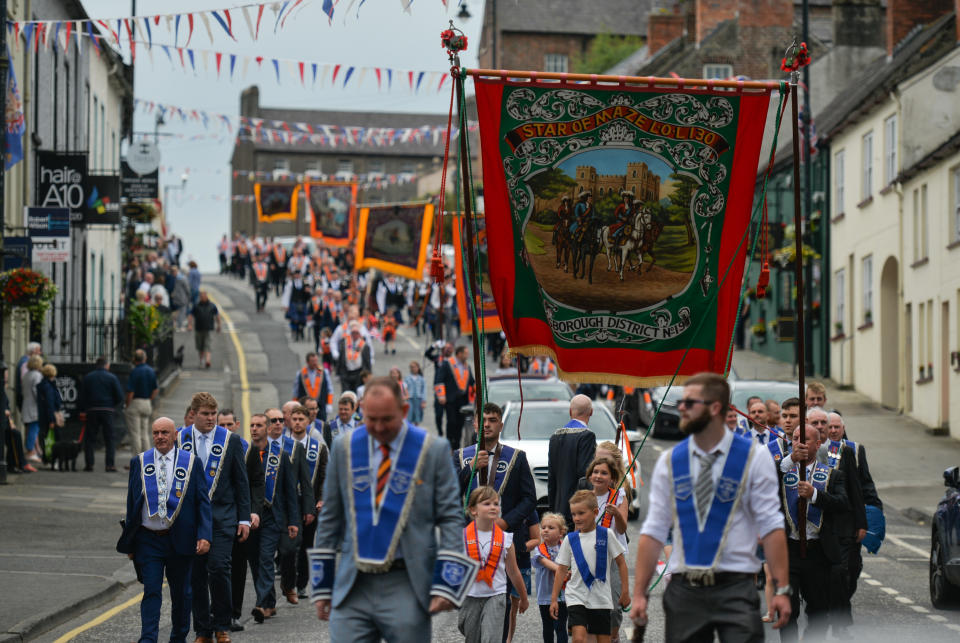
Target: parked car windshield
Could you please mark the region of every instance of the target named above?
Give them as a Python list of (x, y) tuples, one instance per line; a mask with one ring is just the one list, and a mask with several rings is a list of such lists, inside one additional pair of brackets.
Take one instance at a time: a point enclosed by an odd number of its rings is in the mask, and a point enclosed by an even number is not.
[(764, 401), (771, 399), (779, 403), (789, 398), (798, 396), (799, 389), (796, 383), (784, 382), (739, 380), (734, 385), (734, 390), (732, 396), (732, 403), (740, 410), (747, 411), (746, 404), (747, 399), (753, 396), (761, 397)]
[[(522, 416), (522, 428), (519, 436), (521, 440), (548, 440), (555, 430), (562, 427), (570, 421), (568, 406), (525, 407)], [(610, 416), (606, 413), (595, 410), (588, 424), (589, 428), (594, 432), (598, 441), (609, 440), (615, 440), (616, 434), (616, 426)], [(517, 423), (520, 418), (519, 405), (515, 405), (504, 419), (504, 429), (501, 435), (502, 440), (518, 440)]]

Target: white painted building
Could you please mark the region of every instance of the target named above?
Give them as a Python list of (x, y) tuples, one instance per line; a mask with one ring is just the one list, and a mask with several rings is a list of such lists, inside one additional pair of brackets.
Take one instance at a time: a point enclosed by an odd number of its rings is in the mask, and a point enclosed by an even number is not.
[(831, 115), (824, 128), (831, 161), (830, 175), (832, 296), (830, 315), (834, 335), (831, 350), (832, 376), (888, 407), (899, 409), (932, 428), (952, 428), (951, 435), (960, 439), (960, 347), (960, 101), (955, 100), (960, 87), (960, 50), (956, 46), (960, 33), (952, 12), (908, 36), (890, 58), (881, 58), (866, 70), (863, 80), (826, 110)]

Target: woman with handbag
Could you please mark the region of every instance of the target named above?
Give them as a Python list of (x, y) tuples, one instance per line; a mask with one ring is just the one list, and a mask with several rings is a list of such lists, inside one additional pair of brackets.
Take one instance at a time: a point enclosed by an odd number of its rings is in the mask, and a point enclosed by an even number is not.
[(52, 364), (48, 363), (42, 367), (41, 371), (43, 379), (37, 386), (38, 418), (39, 426), (39, 447), (43, 452), (44, 461), (49, 461), (51, 456), (53, 444), (59, 439), (59, 429), (65, 425), (64, 407), (62, 398), (56, 385), (57, 368)]
[(40, 370), (43, 364), (41, 355), (32, 355), (26, 363), (26, 371), (21, 378), (22, 403), (20, 409), (22, 421), (26, 430), (26, 451), (28, 460), (32, 462), (40, 462), (43, 451), (42, 443), (38, 441), (39, 427), (38, 388), (43, 379)]

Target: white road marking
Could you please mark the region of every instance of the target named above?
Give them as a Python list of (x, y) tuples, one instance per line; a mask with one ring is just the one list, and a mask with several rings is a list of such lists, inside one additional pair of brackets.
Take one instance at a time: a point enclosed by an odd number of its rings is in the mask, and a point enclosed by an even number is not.
[(926, 608), (921, 606), (916, 605), (912, 605), (910, 608), (919, 613), (927, 613), (930, 611)]
[(897, 596), (896, 599), (898, 602), (909, 605), (913, 603), (914, 602), (910, 599), (903, 596)]
[(663, 447), (660, 446), (655, 444), (653, 444), (651, 445), (654, 450), (658, 452), (662, 452), (664, 450)]
[(936, 622), (946, 622), (947, 618), (941, 615), (937, 614), (928, 614), (927, 617), (931, 620), (935, 621)]
[(867, 579), (864, 579), (865, 581), (866, 582), (872, 586), (879, 586), (883, 584), (881, 582), (871, 578)]
[(926, 558), (929, 556), (929, 552), (925, 550), (905, 542), (899, 537), (887, 534), (885, 539), (900, 547), (917, 554)]
[(869, 575), (870, 574), (865, 573), (861, 573), (861, 577), (865, 579), (873, 578)]
[(947, 624), (944, 626), (952, 630), (960, 632), (960, 625), (950, 623), (952, 624)]
[(900, 593), (896, 590), (892, 588), (886, 587), (880, 587), (881, 591), (882, 591), (892, 596), (896, 596)]
[(925, 540), (929, 539), (929, 535), (917, 535), (899, 534), (893, 535), (888, 533), (885, 537), (890, 537), (909, 540), (913, 539), (918, 540)]

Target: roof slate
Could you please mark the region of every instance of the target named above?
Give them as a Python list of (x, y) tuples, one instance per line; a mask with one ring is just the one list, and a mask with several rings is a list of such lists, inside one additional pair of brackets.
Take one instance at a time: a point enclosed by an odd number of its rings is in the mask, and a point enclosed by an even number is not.
[[(497, 21), (500, 31), (539, 33), (591, 34), (608, 33), (619, 35), (633, 35), (646, 37), (648, 17), (655, 0), (592, 0), (585, 2), (581, 0), (517, 0), (509, 1), (499, 0)], [(660, 0), (655, 3), (659, 6), (673, 3)]]

